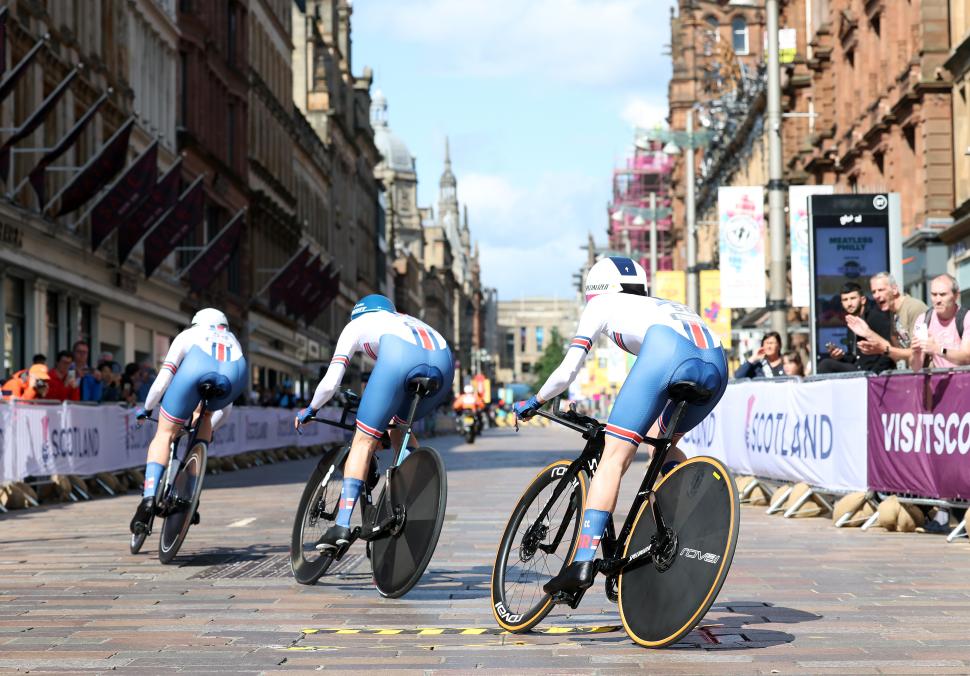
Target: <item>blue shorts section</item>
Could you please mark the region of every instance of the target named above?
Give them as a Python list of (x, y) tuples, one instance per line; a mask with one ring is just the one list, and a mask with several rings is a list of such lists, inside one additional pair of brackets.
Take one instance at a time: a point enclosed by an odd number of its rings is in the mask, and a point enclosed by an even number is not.
[(714, 408), (724, 393), (728, 381), (726, 360), (722, 347), (703, 349), (670, 327), (657, 324), (648, 329), (635, 362), (615, 401), (608, 423), (607, 434), (638, 444), (655, 420), (660, 419), (661, 432), (665, 432), (674, 409), (667, 395), (667, 388), (672, 382), (691, 381), (714, 392), (713, 396), (703, 404), (689, 405), (677, 429), (677, 433), (686, 433), (701, 422)]
[(436, 394), (421, 400), (416, 411), (415, 421), (430, 413), (442, 403), (450, 390), (454, 372), (454, 363), (450, 348), (428, 350), (391, 335), (386, 335), (380, 339), (377, 362), (364, 389), (357, 417), (358, 429), (374, 436), (380, 436), (387, 428), (392, 416), (406, 421), (413, 398), (406, 390), (406, 383), (412, 377), (432, 377), (440, 383)]
[(205, 374), (216, 373), (228, 378), (232, 386), (229, 394), (216, 400), (210, 400), (207, 405), (209, 411), (216, 411), (222, 409), (240, 396), (247, 381), (247, 365), (244, 357), (234, 361), (219, 361), (194, 345), (183, 359), (165, 393), (161, 402), (162, 416), (173, 422), (184, 422), (188, 420), (202, 399), (198, 391), (198, 383)]

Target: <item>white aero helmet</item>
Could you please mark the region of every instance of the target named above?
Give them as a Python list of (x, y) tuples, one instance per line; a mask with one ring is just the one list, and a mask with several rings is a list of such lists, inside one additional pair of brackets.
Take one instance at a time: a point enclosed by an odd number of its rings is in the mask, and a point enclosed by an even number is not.
[(471, 394), (475, 391), (472, 385), (466, 385), (464, 388), (464, 393), (467, 394)]
[(637, 295), (646, 295), (647, 278), (644, 268), (632, 259), (623, 257), (607, 257), (596, 262), (587, 274), (584, 287), (585, 299), (588, 301), (595, 296), (608, 293), (629, 293)]
[(221, 325), (228, 326), (228, 320), (223, 312), (214, 308), (205, 308), (198, 311), (193, 317), (191, 323), (192, 326), (200, 325), (205, 326)]

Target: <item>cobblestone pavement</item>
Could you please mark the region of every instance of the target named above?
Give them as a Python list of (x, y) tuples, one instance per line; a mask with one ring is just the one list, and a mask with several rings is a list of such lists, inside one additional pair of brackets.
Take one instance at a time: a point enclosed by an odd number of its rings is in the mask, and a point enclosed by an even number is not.
[[(947, 545), (942, 537), (833, 529), (828, 519), (785, 520), (753, 507), (743, 507), (740, 541), (732, 570), (716, 605), (681, 646), (657, 652), (638, 648), (623, 633), (616, 608), (596, 585), (576, 612), (560, 606), (538, 628), (560, 632), (505, 636), (496, 629), (489, 607), (488, 585), (495, 548), (513, 501), (541, 465), (579, 447), (579, 437), (563, 430), (528, 427), (517, 435), (511, 430), (490, 430), (471, 447), (453, 436), (434, 439), (450, 472), (448, 513), (438, 548), (423, 581), (402, 600), (381, 599), (372, 587), (368, 563), (359, 544), (340, 562), (338, 572), (312, 587), (298, 585), (290, 578), (287, 550), (291, 523), (303, 483), (315, 460), (295, 461), (207, 477), (200, 525), (193, 528), (174, 565), (158, 564), (154, 537), (139, 556), (128, 555), (126, 527), (138, 497), (134, 495), (0, 515), (0, 672), (30, 671), (263, 672), (324, 669), (528, 673), (935, 673), (970, 673), (970, 594), (967, 579), (970, 546), (965, 541)], [(621, 503), (627, 502), (643, 467), (642, 458), (631, 470)]]

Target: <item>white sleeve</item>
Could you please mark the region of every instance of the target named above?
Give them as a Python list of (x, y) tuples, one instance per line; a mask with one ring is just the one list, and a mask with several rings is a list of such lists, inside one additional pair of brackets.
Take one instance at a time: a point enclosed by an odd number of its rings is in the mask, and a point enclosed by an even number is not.
[(338, 340), (334, 354), (327, 371), (315, 390), (310, 406), (313, 410), (318, 410), (330, 400), (339, 386), (353, 356), (360, 348), (360, 327), (363, 323), (351, 321), (343, 330)]
[(233, 406), (232, 402), (223, 408), (213, 413), (211, 417), (211, 424), (213, 434), (227, 419), (231, 412)]
[(540, 389), (537, 396), (540, 402), (546, 402), (565, 391), (583, 366), (585, 359), (600, 333), (606, 321), (600, 315), (599, 304), (587, 304), (579, 323), (575, 337), (571, 340), (562, 363), (549, 377), (545, 383)]
[(192, 343), (186, 332), (181, 332), (173, 341), (160, 370), (148, 393), (144, 406), (146, 410), (152, 411), (158, 406), (177, 369)]

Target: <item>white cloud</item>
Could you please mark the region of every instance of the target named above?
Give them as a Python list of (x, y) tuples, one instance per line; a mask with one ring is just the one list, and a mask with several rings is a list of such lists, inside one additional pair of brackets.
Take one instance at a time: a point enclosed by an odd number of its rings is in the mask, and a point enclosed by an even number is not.
[(502, 176), (475, 173), (461, 176), (458, 183), (458, 198), (469, 207), (471, 235), (480, 244), (484, 284), (498, 287), (500, 298), (516, 298), (523, 294), (568, 297), (572, 292), (572, 275), (577, 272), (586, 255), (579, 247), (585, 244), (590, 231), (601, 238), (606, 224), (605, 202), (609, 184), (607, 177), (593, 178), (575, 174), (549, 173), (541, 175), (530, 185), (514, 185)]
[(625, 83), (642, 83), (647, 74), (666, 73), (670, 63), (661, 53), (663, 44), (669, 41), (669, 17), (666, 3), (656, 0), (463, 0), (413, 0), (409, 2), (392, 1), (363, 3), (354, 9), (365, 22), (401, 41), (420, 44), (434, 53), (435, 65), (452, 74), (464, 76), (504, 77), (524, 76), (563, 83), (608, 86)]
[(638, 96), (634, 96), (629, 98), (620, 113), (621, 118), (631, 126), (645, 128), (652, 128), (658, 126), (666, 127), (666, 119), (668, 112), (667, 100), (663, 99), (654, 99), (648, 100)]

